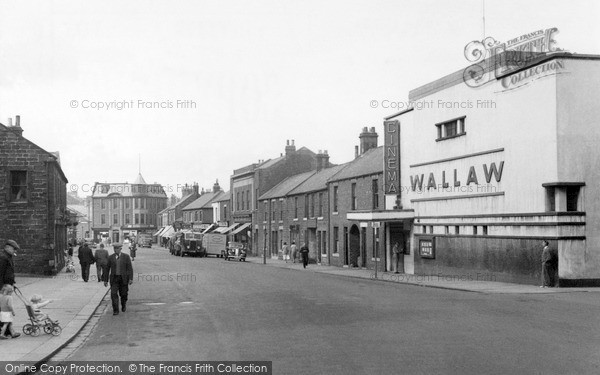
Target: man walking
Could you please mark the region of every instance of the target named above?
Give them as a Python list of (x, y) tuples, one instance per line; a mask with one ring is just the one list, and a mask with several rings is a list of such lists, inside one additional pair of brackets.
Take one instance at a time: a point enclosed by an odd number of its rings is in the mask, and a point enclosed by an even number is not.
[(16, 251), (20, 249), (19, 245), (13, 240), (7, 240), (4, 246), (3, 251), (0, 251), (0, 289), (4, 284), (15, 285), (14, 274), (14, 264), (13, 257), (16, 256)]
[(107, 286), (109, 281), (111, 288), (111, 296), (113, 311), (113, 315), (119, 315), (119, 299), (120, 297), (121, 311), (126, 312), (126, 305), (128, 297), (128, 286), (133, 283), (133, 272), (131, 259), (128, 254), (122, 253), (122, 246), (119, 242), (113, 244), (114, 253), (109, 256), (108, 263), (109, 270), (104, 281), (104, 285)]
[(108, 250), (106, 250), (103, 243), (101, 243), (98, 248), (95, 252), (94, 258), (96, 263), (97, 275), (97, 279), (99, 283), (104, 280), (108, 271), (108, 261), (109, 255)]
[(84, 243), (78, 251), (78, 256), (80, 263), (82, 271), (82, 278), (84, 282), (88, 282), (89, 278), (89, 271), (91, 264), (95, 263), (94, 256), (92, 251), (89, 247), (88, 243)]
[(305, 269), (308, 264), (308, 261), (309, 249), (306, 243), (303, 243), (302, 247), (300, 249), (300, 253), (302, 258), (303, 266)]

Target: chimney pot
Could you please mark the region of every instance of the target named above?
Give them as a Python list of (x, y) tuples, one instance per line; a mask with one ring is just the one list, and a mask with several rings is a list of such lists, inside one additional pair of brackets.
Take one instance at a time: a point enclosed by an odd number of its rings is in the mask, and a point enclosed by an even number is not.
[(289, 144), (289, 140), (286, 140), (286, 145), (289, 146), (290, 142)]
[(367, 133), (368, 131), (368, 127), (363, 127), (363, 133)]
[(295, 144), (295, 140), (292, 140), (292, 146), (296, 145)]
[(328, 150), (324, 150), (324, 154), (327, 155), (328, 155)]
[(358, 158), (359, 154), (359, 146), (357, 145), (355, 145), (355, 159)]
[(16, 122), (15, 126), (20, 127), (20, 115), (16, 115), (15, 117), (16, 117), (15, 123)]
[(371, 133), (375, 133), (375, 127), (371, 127)]

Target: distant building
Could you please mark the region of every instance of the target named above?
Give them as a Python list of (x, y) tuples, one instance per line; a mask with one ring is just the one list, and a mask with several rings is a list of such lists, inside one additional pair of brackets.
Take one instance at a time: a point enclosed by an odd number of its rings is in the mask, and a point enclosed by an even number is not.
[(92, 196), (93, 206), (93, 218), (92, 229), (94, 233), (94, 239), (110, 238), (114, 242), (122, 242), (127, 236), (136, 236), (141, 233), (153, 235), (157, 228), (157, 213), (166, 207), (168, 199), (161, 184), (147, 184), (139, 173), (134, 183), (95, 183)]
[(289, 176), (317, 169), (317, 155), (305, 147), (296, 150), (293, 140), (287, 142), (284, 154), (277, 158), (259, 162), (234, 170), (231, 180), (230, 192), (231, 196), (231, 205), (230, 210), (233, 223), (239, 226), (231, 233), (238, 236), (237, 242), (247, 243), (251, 254), (262, 254), (263, 247), (258, 241), (259, 224), (263, 221), (256, 216), (258, 207), (258, 198), (266, 192)]
[(214, 225), (213, 209), (212, 202), (224, 194), (219, 185), (217, 181), (213, 186), (213, 191), (205, 191), (203, 190), (198, 198), (186, 206), (182, 208), (183, 228), (192, 229), (195, 231), (204, 231)]
[(59, 154), (48, 152), (22, 136), (23, 130), (20, 125), (20, 117), (17, 115), (14, 127), (10, 118), (8, 126), (0, 124), (0, 194), (3, 198), (0, 201), (0, 243), (13, 238), (20, 246), (19, 256), (14, 259), (16, 272), (42, 274), (54, 274), (64, 266), (64, 252), (67, 248), (67, 226), (74, 224), (75, 218), (68, 213), (66, 205), (67, 198), (66, 185), (68, 181), (61, 168)]

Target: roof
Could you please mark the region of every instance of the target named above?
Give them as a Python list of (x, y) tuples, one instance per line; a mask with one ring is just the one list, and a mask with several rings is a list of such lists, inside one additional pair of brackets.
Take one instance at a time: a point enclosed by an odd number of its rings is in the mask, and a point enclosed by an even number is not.
[(292, 195), (306, 193), (314, 191), (323, 190), (327, 189), (327, 183), (329, 179), (348, 165), (350, 163), (339, 165), (324, 169), (321, 170), (315, 173), (303, 182), (298, 186), (288, 193), (288, 195)]
[(270, 167), (285, 159), (285, 156), (281, 156), (279, 157), (274, 159), (270, 159), (263, 163), (258, 166), (258, 169), (265, 169)]
[(210, 192), (202, 194), (199, 198), (195, 200), (191, 203), (183, 208), (181, 210), (187, 210), (207, 208), (211, 208), (210, 203), (224, 193), (224, 192), (220, 190), (216, 192)]
[(139, 184), (137, 185), (141, 184), (145, 185), (147, 184), (143, 178), (141, 174), (142, 173), (139, 173), (133, 184)]
[(328, 180), (330, 182), (370, 175), (379, 173), (383, 173), (383, 145), (369, 150), (352, 161), (346, 164), (346, 167), (342, 169)]
[(86, 206), (82, 205), (68, 204), (67, 207), (69, 209), (77, 212), (79, 216), (83, 216), (87, 217), (87, 211), (88, 211)]
[(230, 191), (228, 191), (218, 197), (212, 202), (216, 202), (229, 201), (231, 197), (231, 195)]
[(167, 207), (164, 211), (166, 211), (174, 209), (182, 205), (185, 207), (186, 205), (190, 204), (189, 200), (194, 194), (193, 192), (192, 194), (188, 194), (184, 196), (177, 202)]
[(285, 179), (271, 189), (259, 197), (259, 200), (270, 199), (282, 197), (286, 196), (292, 190), (309, 178), (311, 176), (317, 172), (314, 171), (311, 171), (300, 174), (291, 176)]

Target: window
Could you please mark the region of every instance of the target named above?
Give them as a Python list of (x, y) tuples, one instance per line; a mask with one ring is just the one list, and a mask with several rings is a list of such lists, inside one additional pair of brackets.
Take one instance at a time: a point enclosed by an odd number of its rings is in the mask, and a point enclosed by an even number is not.
[(304, 195), (304, 204), (305, 202), (304, 209), (304, 218), (308, 218), (309, 210), (309, 197), (308, 195)]
[(284, 206), (284, 202), (282, 201), (278, 202), (280, 203), (280, 221), (283, 221)]
[(276, 220), (276, 201), (272, 201), (271, 203), (272, 213), (271, 220), (274, 221)]
[(139, 208), (139, 198), (134, 198), (134, 208), (137, 209)]
[(373, 204), (372, 208), (374, 209), (378, 209), (379, 207), (379, 193), (378, 195), (379, 190), (378, 185), (378, 181), (377, 179), (373, 179), (372, 182), (372, 196)]
[(11, 194), (10, 201), (26, 201), (28, 193), (27, 184), (27, 171), (11, 171), (11, 187), (10, 194)]
[(298, 219), (298, 197), (294, 197), (294, 218)]
[(141, 209), (145, 209), (146, 203), (146, 198), (140, 198), (140, 207)]
[(222, 220), (226, 220), (227, 218), (227, 205), (224, 205), (223, 208), (223, 213)]
[(338, 227), (334, 227), (333, 229), (334, 233), (333, 237), (334, 237), (333, 249), (333, 253), (338, 253), (339, 251), (339, 229)]
[(486, 225), (484, 226), (482, 226), (482, 233), (483, 235), (487, 235), (488, 233), (488, 226)]
[(236, 210), (239, 211), (240, 209), (240, 193), (238, 192), (236, 192)]
[(113, 198), (112, 201), (112, 207), (113, 209), (117, 209), (118, 207), (118, 202), (116, 198)]
[(456, 235), (460, 234), (460, 228), (459, 226), (455, 226), (455, 233)]
[(433, 231), (433, 226), (429, 226), (429, 233), (431, 233), (432, 235)]
[(338, 186), (334, 186), (333, 189), (333, 212), (337, 212), (338, 210)]
[(144, 225), (146, 221), (145, 218), (146, 220), (146, 214), (141, 214), (140, 217), (141, 217), (141, 221), (140, 224)]
[(464, 135), (466, 134), (465, 121), (466, 117), (463, 117), (455, 119), (442, 123), (436, 124), (437, 130), (437, 141), (439, 141)]
[(125, 224), (130, 224), (130, 214), (125, 214)]
[(357, 209), (357, 205), (356, 188), (356, 183), (352, 183), (351, 186), (351, 200), (352, 200), (351, 204), (351, 208), (352, 210), (356, 210)]
[(427, 228), (424, 224), (422, 227), (422, 232), (423, 234), (427, 233)]
[(265, 222), (268, 221), (268, 212), (269, 210), (268, 203), (266, 200), (264, 203), (264, 220)]
[(125, 208), (128, 209), (130, 208), (130, 199), (125, 199)]
[(445, 226), (444, 228), (446, 236), (447, 235), (449, 234), (449, 226)]
[(135, 215), (135, 224), (139, 224), (139, 215), (137, 212)]
[(105, 214), (101, 214), (101, 224), (104, 225), (106, 224), (106, 219)]
[(101, 209), (105, 209), (106, 207), (105, 199), (100, 199), (101, 205)]
[(246, 191), (246, 210), (250, 210), (250, 198), (249, 194), (250, 190)]
[(477, 235), (478, 233), (478, 228), (477, 226), (473, 226), (473, 235)]
[(113, 224), (118, 224), (118, 214), (113, 214)]
[(321, 217), (323, 216), (323, 194), (321, 191), (318, 196), (319, 201), (318, 210), (318, 216)]
[(312, 193), (309, 197), (310, 201), (310, 217), (314, 217), (315, 215), (315, 195), (313, 194)]
[(567, 202), (567, 211), (578, 211), (578, 200), (580, 187), (578, 186), (569, 186), (566, 188)]

